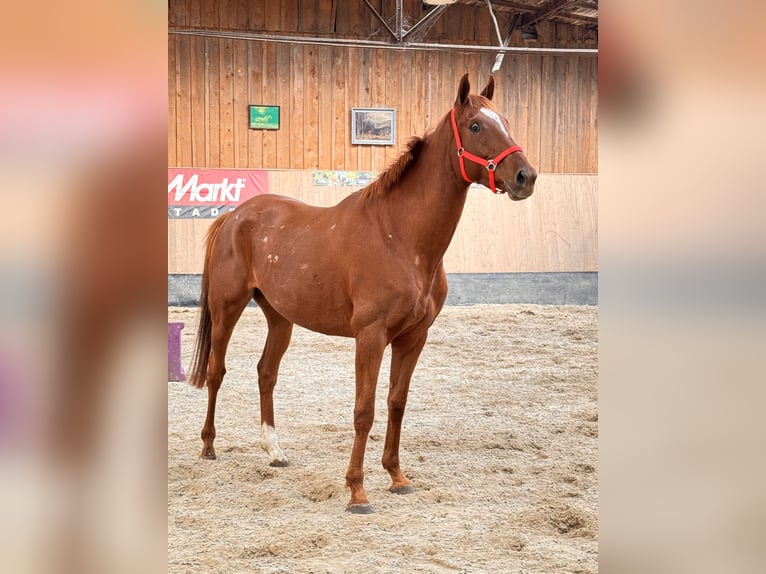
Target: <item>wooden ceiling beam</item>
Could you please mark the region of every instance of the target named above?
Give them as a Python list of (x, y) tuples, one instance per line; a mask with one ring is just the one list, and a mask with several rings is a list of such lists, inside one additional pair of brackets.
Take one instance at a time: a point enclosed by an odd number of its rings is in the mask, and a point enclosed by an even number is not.
[[(540, 21), (556, 16), (589, 25), (598, 25), (598, 17), (581, 15), (570, 11), (579, 7), (587, 9), (598, 9), (598, 2), (594, 0), (555, 0), (541, 8), (535, 5), (505, 0), (492, 0), (492, 7), (495, 12), (509, 14), (521, 14), (525, 16), (524, 25), (532, 25)], [(475, 7), (486, 8), (486, 0), (458, 0), (460, 4)]]
[(560, 11), (565, 9), (575, 2), (572, 0), (553, 0), (532, 14), (532, 16), (525, 20), (524, 24), (529, 26), (533, 25), (542, 20), (548, 19)]
[[(532, 13), (536, 11), (536, 6), (517, 2), (502, 0), (492, 0), (493, 10), (500, 12), (513, 12)], [(459, 3), (466, 5), (486, 8), (486, 0), (459, 0)]]

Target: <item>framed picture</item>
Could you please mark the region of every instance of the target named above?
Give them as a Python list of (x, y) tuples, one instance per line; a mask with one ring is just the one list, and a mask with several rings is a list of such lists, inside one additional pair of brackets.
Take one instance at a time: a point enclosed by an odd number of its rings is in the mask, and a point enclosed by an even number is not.
[(351, 128), (352, 138), (352, 144), (379, 145), (394, 145), (396, 137), (396, 110), (392, 108), (352, 108), (352, 124)]
[(278, 130), (280, 127), (280, 107), (271, 105), (249, 105), (249, 129)]

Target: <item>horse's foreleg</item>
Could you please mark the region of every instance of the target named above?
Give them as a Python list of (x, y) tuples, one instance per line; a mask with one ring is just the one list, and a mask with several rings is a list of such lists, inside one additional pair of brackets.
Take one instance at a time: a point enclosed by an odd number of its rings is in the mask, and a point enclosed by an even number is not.
[(225, 356), (228, 344), (234, 328), (250, 297), (237, 303), (226, 305), (218, 309), (211, 306), (212, 323), (211, 344), (210, 356), (206, 378), (208, 393), (208, 403), (206, 417), (201, 433), (203, 444), (201, 458), (208, 459), (217, 459), (213, 443), (216, 435), (214, 423), (217, 395), (226, 371), (225, 364)]
[(382, 461), (383, 466), (389, 473), (392, 479), (392, 484), (389, 490), (394, 493), (405, 494), (414, 491), (408, 480), (400, 470), (399, 449), (402, 421), (406, 405), (411, 378), (427, 337), (427, 330), (399, 339), (395, 339), (392, 343), (392, 352), (390, 382), (388, 401), (388, 422)]
[(363, 466), (367, 439), (374, 420), (375, 400), (375, 393), (379, 371), (385, 347), (387, 343), (384, 337), (383, 330), (368, 328), (356, 336), (356, 352), (355, 356), (356, 376), (356, 388), (354, 418), (355, 437), (350, 461), (346, 475), (346, 484), (352, 493), (347, 508), (350, 512), (366, 514), (372, 512), (363, 484), (364, 477)]
[(287, 466), (288, 462), (287, 457), (280, 447), (275, 429), (273, 402), (273, 391), (277, 381), (278, 371), (281, 360), (289, 345), (291, 339), (293, 324), (275, 311), (262, 295), (258, 294), (255, 298), (265, 315), (268, 323), (268, 333), (263, 352), (258, 364), (258, 380), (260, 396), (261, 420), (261, 446), (268, 454), (271, 460), (270, 466)]

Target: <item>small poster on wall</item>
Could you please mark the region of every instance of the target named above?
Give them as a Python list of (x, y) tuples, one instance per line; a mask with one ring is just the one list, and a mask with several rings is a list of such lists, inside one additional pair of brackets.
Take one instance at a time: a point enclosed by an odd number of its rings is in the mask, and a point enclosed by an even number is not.
[(249, 129), (278, 130), (280, 127), (280, 107), (271, 105), (249, 105)]
[(392, 108), (352, 108), (352, 144), (381, 145), (394, 145), (396, 134), (396, 110)]

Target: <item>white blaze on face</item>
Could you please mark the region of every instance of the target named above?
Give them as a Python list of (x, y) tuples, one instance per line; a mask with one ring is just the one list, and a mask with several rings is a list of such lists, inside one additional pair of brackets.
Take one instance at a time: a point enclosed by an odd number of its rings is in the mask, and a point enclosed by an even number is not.
[(279, 446), (276, 432), (274, 428), (266, 423), (263, 423), (261, 429), (260, 445), (268, 454), (272, 462), (287, 462), (287, 458), (285, 454)]
[(510, 138), (510, 136), (502, 120), (498, 114), (494, 111), (488, 108), (482, 108), (480, 111), (486, 116), (494, 121), (502, 132), (505, 135)]

